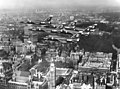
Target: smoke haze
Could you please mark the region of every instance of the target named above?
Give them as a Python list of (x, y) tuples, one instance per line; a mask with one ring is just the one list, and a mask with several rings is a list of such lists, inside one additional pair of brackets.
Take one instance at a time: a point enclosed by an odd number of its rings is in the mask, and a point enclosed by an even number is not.
[(23, 7), (21, 8), (26, 7), (55, 7), (70, 6), (77, 6), (75, 5), (80, 6), (120, 6), (120, 0), (0, 0), (0, 9), (7, 8), (19, 8)]

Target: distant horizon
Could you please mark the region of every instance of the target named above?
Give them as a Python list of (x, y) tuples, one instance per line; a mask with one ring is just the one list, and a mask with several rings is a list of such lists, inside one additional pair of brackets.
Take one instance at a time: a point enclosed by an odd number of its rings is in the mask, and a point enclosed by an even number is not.
[(96, 6), (101, 7), (99, 6), (104, 7), (109, 7), (107, 6), (112, 7), (113, 7), (117, 6), (115, 7), (120, 7), (120, 0), (37, 0), (35, 3), (35, 0), (0, 0), (0, 9), (12, 9), (23, 8), (27, 9), (25, 8), (61, 8), (68, 7), (83, 6), (89, 7), (94, 6)]
[(103, 6), (89, 5), (90, 6), (82, 5), (77, 5), (75, 6), (64, 6), (60, 7), (62, 6), (57, 7), (51, 6), (46, 7), (42, 6), (30, 7), (25, 7), (11, 8), (0, 8), (0, 10), (28, 10), (32, 9), (30, 10), (34, 9), (32, 10), (39, 9), (57, 9), (55, 10), (60, 9), (95, 9), (102, 8), (100, 9), (104, 8), (109, 9), (115, 9), (113, 8), (120, 10), (120, 6)]

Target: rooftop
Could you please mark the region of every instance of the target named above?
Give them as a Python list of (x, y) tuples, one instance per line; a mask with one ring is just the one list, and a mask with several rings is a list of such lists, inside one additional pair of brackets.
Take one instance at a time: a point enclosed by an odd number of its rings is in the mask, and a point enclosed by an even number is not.
[(109, 70), (111, 63), (112, 57), (112, 53), (104, 53), (99, 52), (95, 53), (87, 53), (83, 56), (82, 60), (84, 61), (82, 62), (83, 64), (79, 66), (82, 68), (89, 68), (87, 69), (91, 68), (104, 69), (102, 70), (106, 69)]
[(72, 71), (72, 69), (66, 68), (56, 68), (56, 75), (60, 76), (61, 75), (69, 75)]
[(45, 60), (40, 63), (32, 67), (38, 70), (36, 71), (39, 71), (43, 73), (47, 73), (46, 72), (50, 64), (48, 63), (50, 62), (48, 62)]
[(24, 71), (16, 71), (16, 77), (15, 75), (16, 81), (14, 82), (26, 83), (29, 79), (30, 72)]

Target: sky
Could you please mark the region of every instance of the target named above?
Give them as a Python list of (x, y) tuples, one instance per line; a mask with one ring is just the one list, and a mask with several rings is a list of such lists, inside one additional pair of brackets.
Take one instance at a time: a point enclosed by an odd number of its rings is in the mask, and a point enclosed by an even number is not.
[(80, 5), (81, 7), (81, 5), (88, 6), (98, 6), (96, 5), (101, 6), (99, 5), (104, 6), (120, 6), (120, 0), (0, 0), (0, 9), (8, 8), (6, 9), (13, 8), (28, 7), (38, 7), (42, 6), (43, 7), (48, 7), (46, 6), (50, 7), (48, 6), (55, 7), (70, 6), (72, 6)]

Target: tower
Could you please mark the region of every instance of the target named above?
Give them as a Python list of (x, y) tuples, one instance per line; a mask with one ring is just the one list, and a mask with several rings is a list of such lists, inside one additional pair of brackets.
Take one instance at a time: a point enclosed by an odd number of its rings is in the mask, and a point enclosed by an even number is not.
[(55, 85), (56, 77), (56, 68), (54, 63), (51, 63), (50, 66), (50, 74), (49, 79), (50, 77), (49, 85), (49, 89), (55, 89)]

